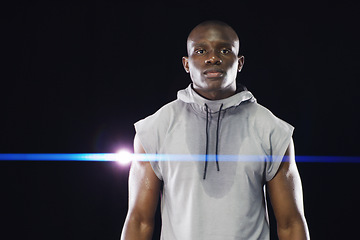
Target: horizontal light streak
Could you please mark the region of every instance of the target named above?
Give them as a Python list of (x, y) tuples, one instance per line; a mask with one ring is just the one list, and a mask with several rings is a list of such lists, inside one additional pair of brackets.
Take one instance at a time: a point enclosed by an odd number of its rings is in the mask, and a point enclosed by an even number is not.
[[(113, 153), (23, 153), (19, 154), (9, 153), (0, 154), (0, 161), (123, 161), (125, 156), (127, 161), (201, 161), (205, 161), (205, 155), (188, 155), (166, 154), (130, 154), (124, 155)], [(330, 163), (360, 163), (360, 156), (296, 156), (296, 162)], [(218, 161), (264, 161), (265, 156), (247, 155), (249, 156), (227, 155), (218, 155)], [(215, 155), (208, 155), (208, 161), (215, 161)]]

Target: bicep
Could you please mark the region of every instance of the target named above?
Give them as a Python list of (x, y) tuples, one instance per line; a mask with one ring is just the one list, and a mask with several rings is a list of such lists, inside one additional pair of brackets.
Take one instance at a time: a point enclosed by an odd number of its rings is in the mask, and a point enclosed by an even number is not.
[[(139, 161), (133, 161), (130, 171), (129, 180), (129, 212), (133, 217), (137, 218), (142, 221), (151, 221), (154, 217), (159, 197), (161, 182), (155, 174), (149, 162)], [(137, 136), (135, 136), (134, 143), (134, 152), (137, 154), (144, 154), (145, 152)]]
[(296, 166), (293, 142), (292, 139), (285, 154), (284, 159), (275, 177), (266, 184), (268, 189), (271, 202), (275, 215), (277, 221), (280, 227), (286, 227), (296, 221), (300, 221), (304, 218), (303, 203), (302, 189), (301, 180)]

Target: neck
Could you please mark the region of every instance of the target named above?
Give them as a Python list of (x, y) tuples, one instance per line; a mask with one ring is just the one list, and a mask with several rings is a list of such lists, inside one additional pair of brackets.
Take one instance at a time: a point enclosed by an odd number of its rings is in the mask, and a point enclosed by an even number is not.
[(199, 88), (198, 88), (193, 85), (193, 90), (199, 94), (201, 96), (209, 100), (218, 100), (225, 99), (232, 96), (236, 93), (236, 87), (234, 88), (218, 90), (206, 90)]

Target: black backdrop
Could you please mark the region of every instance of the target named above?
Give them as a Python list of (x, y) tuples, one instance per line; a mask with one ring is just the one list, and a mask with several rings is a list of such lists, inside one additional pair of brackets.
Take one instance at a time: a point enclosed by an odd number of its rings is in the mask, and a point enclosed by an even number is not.
[[(342, 156), (358, 156), (359, 114), (359, 21), (358, 14), (359, 4), (350, 2), (312, 1), (244, 1), (230, 2), (192, 1), (186, 2), (172, 1), (167, 4), (113, 1), (14, 1), (3, 8), (1, 41), (2, 45), (0, 144), (0, 153), (80, 153), (113, 152), (122, 147), (131, 148), (134, 131), (132, 123), (154, 112), (164, 104), (176, 98), (176, 92), (191, 83), (189, 77), (182, 68), (181, 57), (186, 55), (186, 37), (190, 30), (203, 20), (218, 19), (229, 23), (239, 34), (241, 41), (241, 51), (245, 56), (245, 65), (238, 78), (255, 96), (259, 103), (270, 109), (273, 113), (295, 126), (294, 138), (297, 155)], [(123, 167), (113, 162), (19, 162), (1, 161), (0, 165), (1, 209), (0, 239), (118, 239), (127, 210), (127, 181), (129, 166)], [(303, 182), (306, 216), (313, 239), (353, 239), (357, 232), (359, 210), (358, 175), (360, 163), (297, 163)], [(272, 218), (272, 238), (275, 239), (275, 226)]]

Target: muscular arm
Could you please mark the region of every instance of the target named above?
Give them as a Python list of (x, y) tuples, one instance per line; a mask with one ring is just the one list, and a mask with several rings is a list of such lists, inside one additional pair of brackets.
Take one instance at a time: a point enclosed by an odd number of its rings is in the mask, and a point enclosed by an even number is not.
[[(129, 204), (127, 216), (124, 225), (121, 237), (121, 240), (147, 240), (152, 239), (154, 224), (154, 218), (159, 197), (161, 182), (154, 173), (149, 162), (134, 161), (132, 164), (129, 177)], [(137, 153), (146, 153), (145, 152), (137, 136), (135, 136), (134, 143), (134, 152)]]
[(278, 236), (280, 240), (303, 240), (310, 239), (303, 208), (303, 201), (301, 180), (296, 166), (293, 141), (291, 141), (285, 154), (284, 159), (275, 177), (267, 183), (267, 186), (271, 202), (277, 222), (277, 226)]

